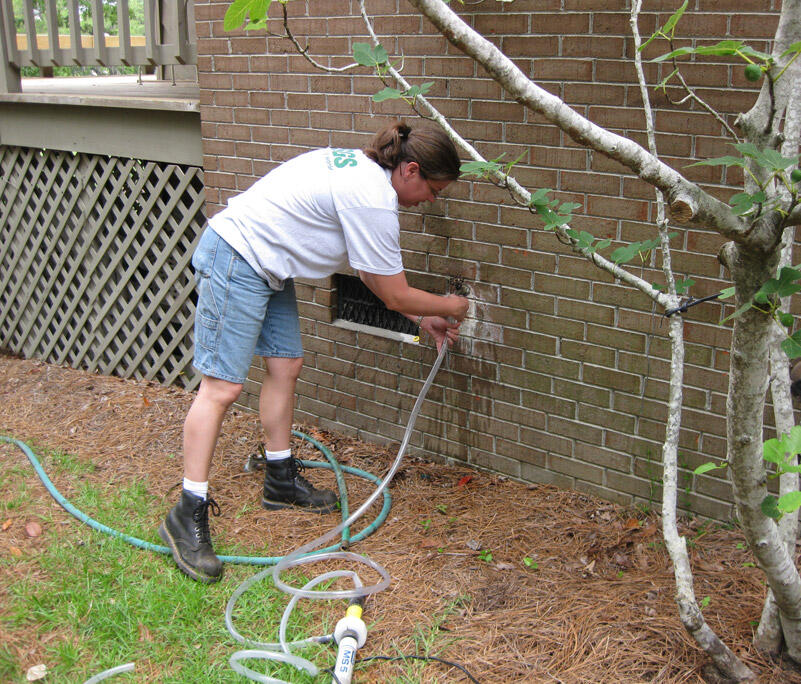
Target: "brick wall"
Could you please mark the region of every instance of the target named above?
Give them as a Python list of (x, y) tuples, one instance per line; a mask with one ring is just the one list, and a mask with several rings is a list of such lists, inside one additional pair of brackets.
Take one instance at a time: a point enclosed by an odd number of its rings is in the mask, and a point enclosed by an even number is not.
[[(624, 503), (658, 503), (669, 362), (667, 325), (644, 296), (602, 274), (557, 241), (530, 212), (514, 206), (502, 190), (486, 183), (462, 181), (449, 187), (444, 198), (420, 211), (401, 212), (403, 256), (411, 284), (444, 294), (450, 276), (464, 277), (476, 300), (475, 319), (439, 377), (420, 416), (412, 445), (429, 457), (448, 458), (531, 481), (548, 482)], [(286, 40), (223, 30), (222, 19), (228, 2), (199, 2), (196, 7), (207, 210), (210, 215), (280, 162), (319, 145), (359, 147), (391, 117), (413, 115), (402, 102), (373, 103), (369, 97), (384, 86), (364, 69), (329, 75), (315, 70)], [(520, 107), (401, 0), (372, 0), (367, 3), (384, 46), (396, 59), (403, 54), (403, 74), (411, 82), (433, 81), (431, 100), (487, 158), (523, 156), (516, 174), (530, 189), (554, 188), (559, 198), (582, 203), (571, 225), (622, 244), (655, 236), (653, 190), (613, 161), (582, 148), (541, 117)], [(627, 2), (623, 0), (486, 0), (483, 4), (455, 7), (541, 85), (595, 122), (645, 144), (644, 120), (633, 66)], [(306, 362), (299, 388), (296, 419), (380, 442), (399, 441), (412, 405), (434, 357), (433, 349), (333, 326), (335, 294), (331, 282), (299, 282)], [(729, 330), (719, 325), (721, 306), (707, 303), (686, 313), (687, 369), (680, 460), (683, 470), (681, 507), (722, 519), (731, 515), (730, 489), (724, 475), (692, 477), (692, 468), (712, 457), (724, 458)], [(676, 105), (652, 89), (660, 152), (666, 161), (719, 196), (727, 196), (739, 173), (712, 167), (686, 167), (692, 160), (729, 153), (719, 123), (695, 106)], [(777, 22), (778, 0), (694, 0), (678, 31), (678, 45), (736, 37), (766, 52)], [(317, 61), (334, 66), (348, 64), (353, 42), (369, 40), (355, 1), (297, 0), (288, 4), (291, 28)], [(686, 67), (685, 78), (731, 122), (755, 100), (756, 91), (733, 61), (716, 58)], [(676, 229), (674, 264), (677, 274), (695, 279), (694, 296), (716, 293), (726, 281), (715, 255), (723, 240), (711, 231)], [(645, 0), (639, 28), (646, 38), (680, 4), (678, 0)], [(255, 365), (242, 401), (255, 409), (261, 370)], [(647, 263), (636, 266), (640, 276), (661, 282), (661, 272)], [(645, 64), (651, 84), (666, 76), (665, 65)], [(661, 45), (648, 50), (648, 58), (666, 51)], [(274, 2), (269, 16), (280, 18), (280, 7)], [(270, 30), (283, 30), (277, 19)]]

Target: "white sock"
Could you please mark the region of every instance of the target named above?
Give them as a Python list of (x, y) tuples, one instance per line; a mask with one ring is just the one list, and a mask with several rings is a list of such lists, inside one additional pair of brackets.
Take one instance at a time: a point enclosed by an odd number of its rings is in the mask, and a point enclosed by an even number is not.
[(183, 480), (183, 489), (205, 500), (208, 498), (208, 493), (209, 485), (208, 481), (200, 482), (193, 481), (185, 477)]
[(269, 451), (265, 450), (264, 453), (265, 460), (272, 461), (282, 460), (291, 457), (291, 449), (287, 449), (280, 451)]

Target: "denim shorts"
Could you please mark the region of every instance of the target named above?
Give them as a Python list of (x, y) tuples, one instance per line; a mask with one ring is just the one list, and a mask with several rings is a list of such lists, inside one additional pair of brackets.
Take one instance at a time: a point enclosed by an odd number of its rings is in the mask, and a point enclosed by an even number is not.
[(194, 328), (195, 351), (193, 365), (204, 375), (244, 385), (254, 355), (270, 357), (300, 358), (303, 354), (294, 282), (288, 279), (282, 291), (273, 290), (251, 267), (248, 263), (208, 226), (202, 236), (192, 259), (197, 281), (198, 299)]

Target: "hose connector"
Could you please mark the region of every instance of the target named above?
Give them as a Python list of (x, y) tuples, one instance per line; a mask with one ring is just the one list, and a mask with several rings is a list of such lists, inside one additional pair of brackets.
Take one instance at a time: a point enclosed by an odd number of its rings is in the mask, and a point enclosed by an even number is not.
[(367, 629), (365, 624), (361, 617), (362, 613), (362, 606), (357, 604), (353, 604), (348, 607), (345, 617), (339, 620), (334, 631), (334, 639), (339, 644), (347, 636), (351, 636), (356, 639), (357, 644), (357, 648), (361, 648), (366, 641), (367, 635)]
[(350, 684), (354, 669), (357, 650), (365, 644), (367, 635), (366, 626), (362, 619), (362, 601), (356, 600), (351, 602), (344, 617), (337, 623), (334, 633), (334, 638), (338, 645), (337, 659), (334, 668), (334, 678), (332, 684)]

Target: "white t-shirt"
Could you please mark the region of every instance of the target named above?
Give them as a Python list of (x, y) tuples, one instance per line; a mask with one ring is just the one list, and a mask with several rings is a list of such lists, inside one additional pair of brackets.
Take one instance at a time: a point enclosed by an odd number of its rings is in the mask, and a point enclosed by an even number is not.
[(210, 219), (208, 224), (274, 289), (281, 289), (286, 278), (320, 279), (343, 269), (349, 264), (354, 269), (382, 275), (395, 275), (403, 270), (399, 241), (398, 198), (390, 182), (391, 172), (382, 168), (359, 150), (325, 148), (305, 153), (281, 164), (243, 193), (230, 199), (227, 208)]

